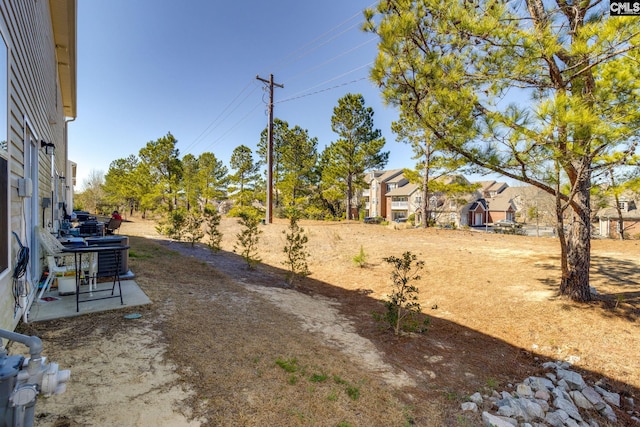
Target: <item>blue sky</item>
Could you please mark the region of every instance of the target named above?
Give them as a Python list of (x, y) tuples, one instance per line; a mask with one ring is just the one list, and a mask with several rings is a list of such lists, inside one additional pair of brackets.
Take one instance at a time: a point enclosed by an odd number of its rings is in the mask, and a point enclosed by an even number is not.
[(111, 161), (137, 154), (144, 145), (171, 132), (177, 138), (180, 155), (212, 152), (227, 165), (234, 148), (242, 144), (254, 149), (267, 122), (267, 93), (256, 75), (269, 79), (269, 73), (285, 88), (275, 88), (275, 117), (308, 130), (310, 135), (318, 138), (320, 150), (338, 137), (331, 130), (331, 116), (339, 98), (348, 93), (360, 93), (374, 110), (374, 125), (381, 130), (387, 141), (386, 150), (391, 151), (388, 168), (414, 167), (409, 147), (396, 141), (389, 125), (398, 117), (395, 110), (384, 105), (379, 91), (369, 79), (369, 71), (377, 51), (375, 36), (362, 32), (363, 9), (374, 4), (371, 0), (329, 0), (314, 2), (296, 0), (256, 1), (187, 0), (180, 2), (164, 0), (93, 0), (78, 2), (78, 118), (69, 125), (70, 159), (78, 164), (78, 190), (92, 170), (107, 172)]

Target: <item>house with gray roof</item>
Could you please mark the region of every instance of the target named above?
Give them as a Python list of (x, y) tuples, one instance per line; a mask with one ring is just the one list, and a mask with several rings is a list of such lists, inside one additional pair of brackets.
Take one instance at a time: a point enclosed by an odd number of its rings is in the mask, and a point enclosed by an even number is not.
[(366, 174), (365, 181), (369, 183), (369, 187), (363, 190), (361, 197), (362, 201), (362, 207), (365, 217), (386, 217), (387, 213), (387, 204), (386, 193), (392, 189), (397, 188), (399, 181), (390, 182), (403, 173), (401, 168), (387, 171), (371, 171)]
[(638, 210), (635, 200), (627, 199), (620, 199), (618, 203), (618, 208), (614, 207), (606, 207), (601, 209), (596, 213), (597, 229), (601, 237), (619, 238), (621, 229), (626, 237), (640, 237), (640, 210)]

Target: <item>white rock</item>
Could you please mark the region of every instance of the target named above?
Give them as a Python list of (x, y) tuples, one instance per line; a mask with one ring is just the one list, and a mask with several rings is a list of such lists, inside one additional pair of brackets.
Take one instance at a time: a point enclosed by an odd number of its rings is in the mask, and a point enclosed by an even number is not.
[(613, 393), (608, 391), (597, 385), (596, 384), (595, 389), (602, 397), (603, 397), (605, 401), (617, 407), (620, 407), (620, 395), (617, 393)]
[(478, 408), (475, 402), (464, 402), (461, 404), (461, 408), (463, 411), (467, 411), (478, 412)]
[(551, 390), (555, 387), (553, 383), (550, 379), (539, 377), (530, 377), (526, 380), (528, 380), (528, 385), (534, 390)]
[(610, 421), (616, 423), (617, 421), (617, 417), (610, 405), (606, 404), (604, 408), (599, 412)]
[(557, 376), (566, 382), (570, 390), (582, 390), (587, 385), (581, 375), (573, 371), (561, 369), (557, 370)]
[(569, 393), (575, 405), (580, 408), (589, 410), (594, 408), (591, 402), (585, 397), (583, 393), (577, 390), (574, 390)]
[(581, 392), (598, 411), (602, 410), (606, 404), (601, 396), (592, 388), (588, 386), (584, 388)]
[(477, 392), (470, 396), (470, 401), (476, 403), (477, 405), (481, 405), (483, 403), (483, 399), (482, 395), (478, 392)]
[(516, 388), (516, 394), (520, 397), (526, 398), (533, 397), (533, 395), (532, 388), (527, 385), (523, 384), (518, 384)]
[(572, 419), (579, 421), (583, 421), (578, 409), (573, 402), (562, 398), (558, 398), (553, 401), (555, 407), (562, 410), (568, 414)]
[(485, 411), (482, 415), (482, 419), (487, 426), (504, 427), (512, 427), (517, 426), (517, 421), (509, 418), (501, 417), (493, 415)]
[(558, 410), (554, 412), (548, 412), (545, 417), (545, 422), (555, 427), (564, 427), (566, 420), (570, 418), (568, 414), (562, 410)]
[(544, 390), (537, 390), (535, 393), (534, 397), (537, 399), (547, 401), (550, 399), (550, 395), (548, 391)]

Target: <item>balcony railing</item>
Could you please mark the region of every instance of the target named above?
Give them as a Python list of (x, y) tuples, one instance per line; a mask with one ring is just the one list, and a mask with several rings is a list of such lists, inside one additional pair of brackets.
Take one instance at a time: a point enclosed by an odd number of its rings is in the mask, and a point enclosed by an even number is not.
[(393, 201), (391, 204), (391, 208), (395, 210), (404, 210), (408, 209), (409, 205), (410, 204), (406, 201)]

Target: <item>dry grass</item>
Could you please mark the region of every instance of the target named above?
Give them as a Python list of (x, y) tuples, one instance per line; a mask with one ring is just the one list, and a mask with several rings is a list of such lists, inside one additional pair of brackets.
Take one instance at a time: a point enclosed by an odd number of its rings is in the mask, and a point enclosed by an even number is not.
[[(239, 227), (235, 219), (223, 219), (223, 251), (217, 255), (204, 248), (157, 239), (151, 224), (141, 220), (124, 223), (120, 233), (131, 235), (131, 266), (137, 281), (154, 303), (143, 313), (167, 345), (166, 358), (178, 367), (179, 378), (196, 392), (189, 401), (190, 415), (212, 426), (315, 425), (329, 426), (476, 425), (477, 417), (459, 412), (459, 403), (477, 390), (502, 389), (539, 371), (544, 360), (571, 360), (588, 379), (606, 379), (617, 391), (640, 398), (639, 332), (640, 277), (638, 241), (594, 241), (592, 283), (602, 295), (591, 304), (577, 304), (556, 296), (559, 273), (558, 245), (556, 240), (449, 230), (423, 230), (348, 223), (301, 222), (309, 236), (311, 276), (299, 282), (297, 290), (284, 290), (285, 272), (282, 268), (285, 220), (264, 227), (260, 242), (262, 265), (250, 272), (232, 249)], [(425, 335), (396, 338), (374, 321), (371, 312), (384, 310), (381, 301), (389, 290), (389, 268), (381, 258), (409, 250), (427, 263), (420, 286), (422, 307), (433, 322)], [(51, 345), (66, 345), (54, 323), (32, 326), (31, 333), (41, 334)], [(372, 343), (373, 350), (360, 355), (351, 350), (349, 338), (356, 334)], [(127, 327), (120, 317), (107, 313), (99, 319), (113, 330)], [(365, 356), (378, 352), (390, 371), (372, 369)], [(314, 305), (321, 311), (334, 310), (335, 326), (314, 317)], [(367, 268), (360, 268), (352, 262), (362, 246), (367, 254)], [(344, 328), (347, 338), (341, 341), (326, 328)], [(404, 373), (411, 381), (411, 385), (394, 383)], [(70, 320), (67, 326), (80, 325), (81, 320)]]

